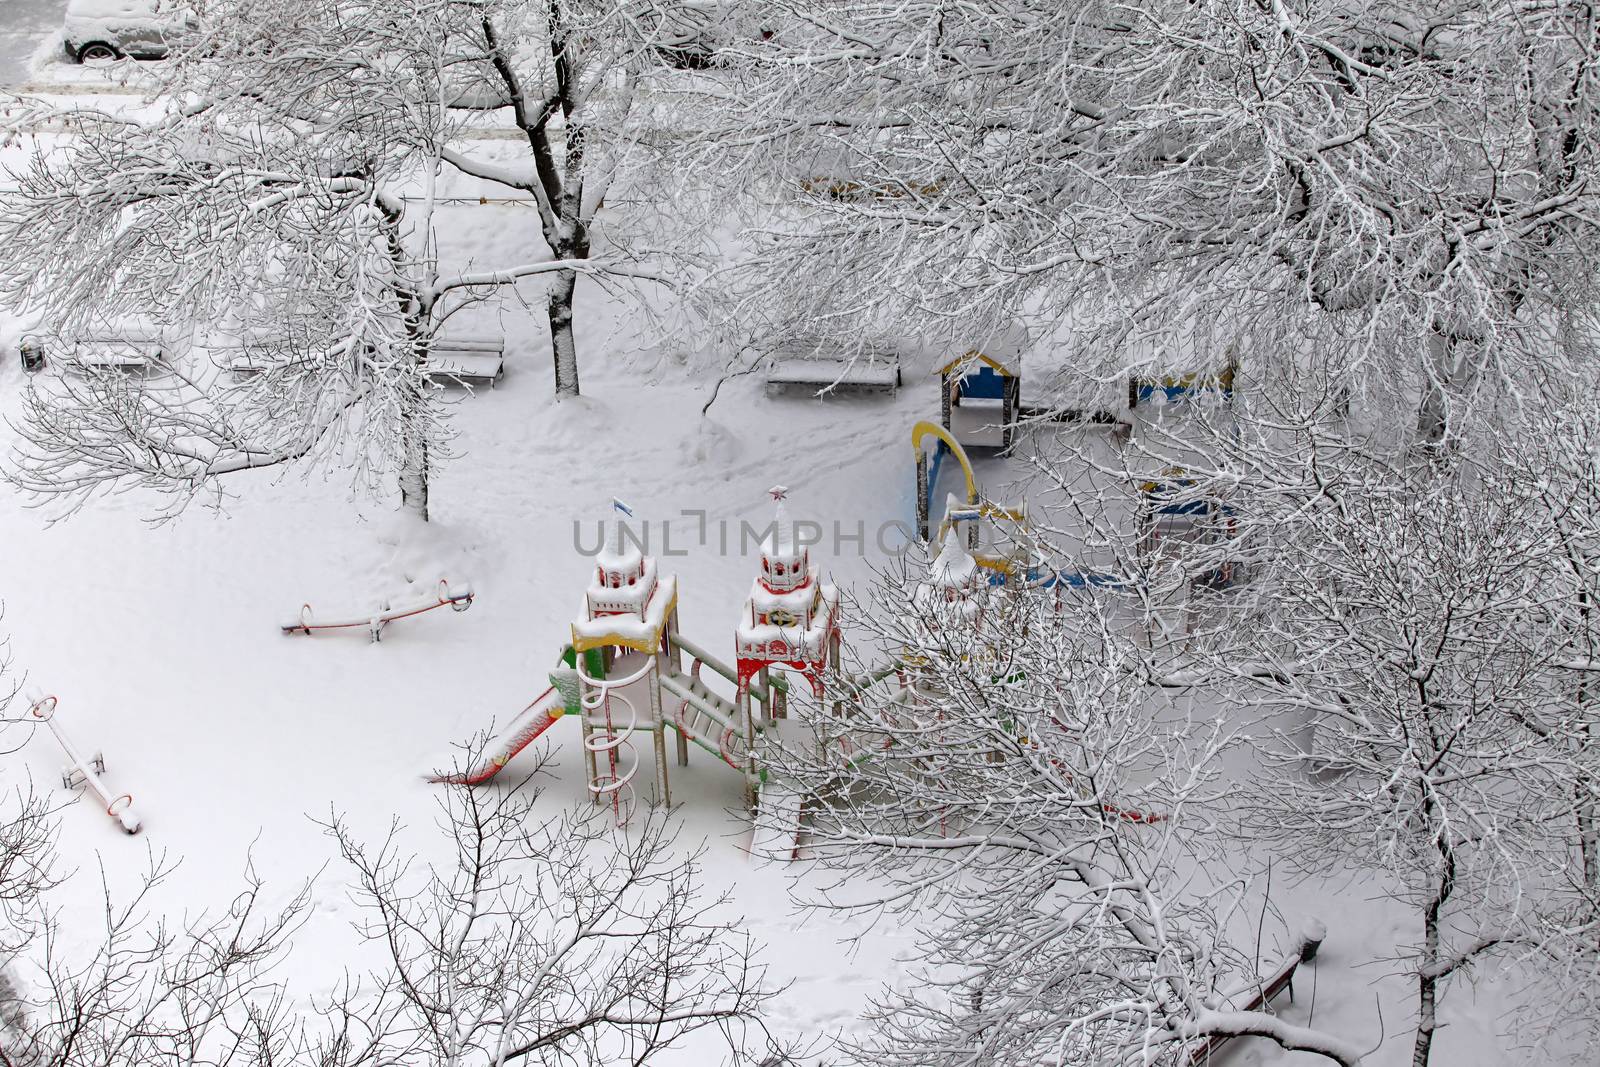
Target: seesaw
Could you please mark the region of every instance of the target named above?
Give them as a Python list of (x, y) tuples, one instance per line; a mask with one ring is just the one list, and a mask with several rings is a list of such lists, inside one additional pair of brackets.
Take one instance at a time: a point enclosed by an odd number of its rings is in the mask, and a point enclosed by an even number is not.
[(106, 812), (128, 834), (137, 834), (142, 828), (142, 821), (133, 809), (133, 798), (129, 793), (115, 794), (104, 780), (105, 766), (103, 756), (98, 752), (86, 760), (73, 745), (54, 715), (59, 702), (56, 696), (51, 695), (35, 700), (28, 714), (33, 720), (43, 722), (47, 725), (69, 760), (69, 765), (62, 775), (63, 786), (70, 789), (82, 787), (95, 796)]
[(459, 613), (470, 607), (475, 597), (469, 583), (460, 592), (452, 590), (447, 580), (441, 578), (432, 598), (421, 599), (395, 606), (386, 600), (375, 610), (364, 615), (350, 615), (329, 620), (315, 619), (310, 603), (303, 604), (297, 620), (281, 625), (282, 633), (309, 635), (316, 631), (343, 629), (366, 628), (372, 641), (379, 641), (384, 627), (392, 622), (447, 606)]

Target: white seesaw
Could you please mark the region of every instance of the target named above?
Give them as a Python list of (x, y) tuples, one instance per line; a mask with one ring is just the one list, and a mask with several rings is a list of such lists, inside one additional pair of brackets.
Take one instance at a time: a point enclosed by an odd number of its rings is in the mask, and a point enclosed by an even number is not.
[(52, 695), (37, 699), (29, 710), (30, 717), (47, 725), (68, 758), (69, 765), (62, 775), (63, 786), (69, 789), (83, 787), (97, 799), (107, 813), (128, 834), (137, 834), (142, 828), (142, 821), (134, 810), (131, 793), (114, 794), (103, 778), (105, 767), (103, 756), (98, 752), (86, 761), (72, 743), (55, 717), (58, 699)]
[(353, 616), (326, 621), (314, 619), (310, 603), (303, 604), (298, 618), (293, 622), (282, 624), (281, 629), (284, 634), (311, 634), (315, 631), (333, 629), (366, 628), (372, 641), (379, 641), (384, 627), (391, 622), (447, 606), (456, 612), (462, 612), (471, 606), (475, 596), (469, 583), (459, 589), (452, 589), (448, 581), (441, 578), (432, 597), (395, 606), (386, 600), (372, 612), (364, 616)]

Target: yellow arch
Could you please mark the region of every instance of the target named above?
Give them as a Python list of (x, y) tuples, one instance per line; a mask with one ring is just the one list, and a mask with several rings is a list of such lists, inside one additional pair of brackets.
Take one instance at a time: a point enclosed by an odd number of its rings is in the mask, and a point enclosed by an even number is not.
[[(967, 506), (978, 508), (982, 516), (991, 520), (1008, 520), (1026, 528), (1026, 512), (1024, 508), (1010, 508), (981, 501), (970, 461), (964, 450), (951, 434), (938, 424), (924, 421), (915, 424), (912, 431), (914, 457), (920, 456), (925, 438), (931, 435), (944, 444), (954, 455), (961, 466), (967, 489)], [(974, 555), (974, 559), (980, 566), (1010, 574), (1014, 571), (1014, 562), (1003, 557)], [(937, 535), (932, 539), (935, 544), (941, 542), (952, 524), (947, 514), (941, 522)], [(919, 486), (917, 491), (924, 492), (923, 487)]]
[[(925, 421), (920, 421), (913, 426), (912, 439), (914, 458), (920, 455), (924, 438), (931, 434), (941, 442), (955, 455), (962, 469), (967, 491), (967, 505), (976, 507), (980, 502), (974, 472), (966, 453), (953, 436), (940, 425)], [(924, 491), (919, 485), (918, 492)]]
[(940, 368), (940, 375), (949, 375), (955, 368), (964, 364), (970, 365), (975, 362), (980, 362), (988, 365), (1004, 377), (1016, 377), (1015, 372), (995, 358), (988, 355), (977, 349), (971, 349), (961, 355), (951, 360)]

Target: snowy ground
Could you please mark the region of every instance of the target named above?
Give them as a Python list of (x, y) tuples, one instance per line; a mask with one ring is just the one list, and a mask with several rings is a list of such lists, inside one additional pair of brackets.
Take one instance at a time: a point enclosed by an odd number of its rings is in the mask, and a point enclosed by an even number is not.
[(13, 87), (29, 81), (31, 70), (29, 60), (41, 44), (41, 40), (60, 30), (67, 0), (0, 0), (0, 87)]
[[(62, 720), (86, 747), (103, 749), (113, 783), (135, 794), (147, 831), (129, 840), (87, 803), (65, 813), (60, 847), (85, 873), (68, 891), (75, 907), (93, 906), (98, 863), (116, 885), (129, 885), (153, 850), (183, 857), (183, 874), (161, 901), (175, 912), (224, 903), (250, 855), (282, 897), (334, 856), (312, 818), (339, 811), (373, 837), (394, 817), (411, 827), (418, 850), (431, 850), (433, 790), (421, 775), (450, 761), (451, 745), (512, 715), (539, 691), (580, 605), (589, 562), (573, 543), (575, 519), (588, 546), (614, 495), (628, 501), (639, 520), (672, 520), (673, 555), (662, 566), (680, 576), (683, 631), (716, 653), (731, 655), (733, 623), (756, 569), (753, 555), (738, 555), (738, 522), (766, 523), (769, 484), (788, 484), (793, 515), (866, 535), (867, 551), (826, 538), (814, 555), (835, 578), (850, 584), (868, 576), (877, 529), (913, 516), (911, 424), (939, 416), (930, 353), (907, 363), (907, 385), (897, 397), (767, 398), (752, 377), (730, 381), (708, 416), (700, 415), (711, 381), (688, 381), (669, 356), (634, 346), (625, 313), (582, 287), (585, 398), (555, 405), (542, 324), (522, 309), (503, 317), (511, 360), (504, 385), (461, 402), (457, 456), (439, 473), (427, 539), (396, 545), (393, 501), (354, 498), (339, 477), (263, 476), (231, 483), (236, 495), (219, 514), (198, 507), (164, 526), (146, 522), (152, 502), (133, 495), (102, 500), (61, 525), (12, 495), (0, 495), (0, 598), (15, 664), (31, 684), (60, 696)], [(908, 932), (879, 928), (853, 954), (842, 941), (854, 928), (826, 917), (800, 928), (787, 898), (787, 871), (750, 862), (737, 776), (699, 753), (672, 778), (686, 845), (706, 840), (710, 883), (731, 888), (780, 979), (794, 982), (776, 1016), (780, 1029), (809, 1037), (851, 1027), (870, 993), (899, 978)], [(1380, 1047), (1369, 1061), (1379, 1067), (1407, 1062), (1409, 988), (1380, 962), (1413, 934), (1406, 916), (1363, 882), (1278, 888), (1286, 915), (1320, 914), (1332, 931), (1317, 964), (1297, 984), (1292, 1016)], [(427, 588), (440, 577), (472, 581), (480, 599), (463, 615), (438, 612), (393, 627), (378, 645), (355, 634), (286, 638), (277, 629), (301, 607), (364, 609), (414, 579)], [(327, 988), (352, 956), (341, 873), (331, 865), (319, 875), (315, 914), (292, 964), (308, 990)], [(1498, 994), (1451, 993), (1434, 1063), (1453, 1066), (1503, 1063), (1507, 1050), (1494, 1031)], [(551, 811), (585, 796), (576, 730), (563, 722), (546, 734), (560, 776), (544, 798)], [(13, 416), (23, 377), (14, 354), (19, 323), (0, 322), (0, 415)], [(514, 207), (467, 208), (462, 231), (517, 237)], [(27, 749), (25, 766), (44, 788), (56, 783), (59, 756), (46, 736)], [(1255, 1042), (1229, 1050), (1230, 1066), (1313, 1063)], [(0, 0), (10, 37), (13, 13), (48, 29), (50, 5)], [(707, 512), (711, 535), (703, 546), (687, 509)], [(720, 550), (719, 519), (732, 523), (730, 551)]]

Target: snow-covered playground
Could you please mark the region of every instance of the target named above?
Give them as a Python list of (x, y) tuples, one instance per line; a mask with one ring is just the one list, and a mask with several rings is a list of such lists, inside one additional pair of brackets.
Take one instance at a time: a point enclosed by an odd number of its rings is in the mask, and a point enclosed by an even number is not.
[[(1316, 155), (1345, 151), (1350, 98), (1431, 116), (1454, 81), (1401, 92), (1388, 65), (1514, 49), (1484, 20), (1305, 4), (1087, 7), (1080, 26), (1048, 4), (669, 3), (488, 3), (465, 21), (456, 0), (238, 0), (176, 5), (171, 57), (135, 62), (113, 35), (155, 15), (74, 1), (112, 55), (74, 63), (54, 5), (15, 1), (0, 50), (0, 699), (0, 1064), (754, 1064), (1461, 1067), (1584, 1061), (1600, 1044), (1600, 751), (1592, 742), (1597, 419), (1572, 384), (1596, 361), (1593, 289), (1537, 221), (1563, 196), (1561, 228), (1600, 226), (1587, 157), (1515, 165), (1492, 223), (1422, 207), (1320, 209)], [(1217, 102), (1227, 78), (1189, 56), (1236, 14), (1247, 46), (1262, 98)], [(1552, 69), (1600, 57), (1595, 27), (1561, 5), (1525, 47)], [(1536, 132), (1459, 165), (1467, 171), (1561, 139)], [(1449, 267), (1397, 245), (1445, 229)], [(1316, 83), (1334, 117), (1266, 129), (1312, 111), (1299, 78)], [(1117, 165), (1082, 162), (1098, 137), (1130, 139)], [(1374, 177), (1370, 161), (1326, 180), (1340, 197)], [(1250, 177), (1256, 135), (1288, 169)], [(1600, 102), (1592, 70), (1568, 96)], [(1313, 54), (1334, 74), (1285, 73)]]

